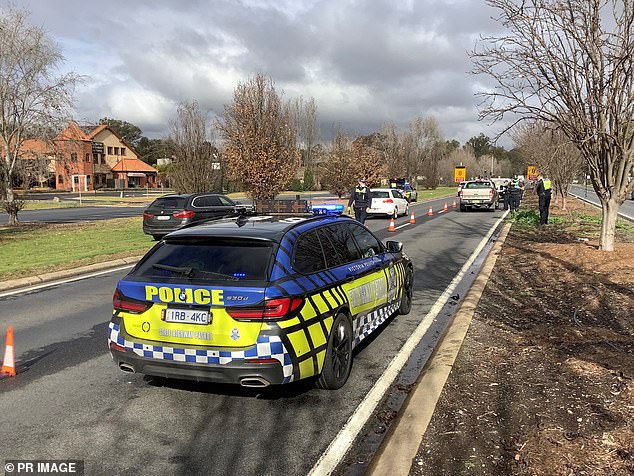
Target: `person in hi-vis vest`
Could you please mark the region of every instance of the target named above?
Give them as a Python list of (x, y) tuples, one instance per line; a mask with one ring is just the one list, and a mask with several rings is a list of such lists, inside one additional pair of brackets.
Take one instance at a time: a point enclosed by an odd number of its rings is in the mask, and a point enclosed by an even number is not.
[(367, 187), (365, 178), (360, 178), (358, 184), (351, 193), (348, 205), (348, 210), (349, 212), (352, 205), (354, 209), (355, 219), (361, 223), (364, 224), (367, 214), (367, 208), (371, 205), (370, 189)]
[(536, 189), (539, 199), (540, 221), (540, 225), (544, 225), (548, 223), (549, 209), (551, 198), (552, 188), (552, 184), (550, 179), (546, 178), (541, 174), (539, 174)]

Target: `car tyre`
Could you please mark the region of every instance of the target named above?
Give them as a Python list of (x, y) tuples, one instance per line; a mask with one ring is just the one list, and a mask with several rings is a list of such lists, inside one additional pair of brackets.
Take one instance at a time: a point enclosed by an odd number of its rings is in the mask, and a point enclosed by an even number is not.
[(398, 314), (404, 315), (408, 314), (411, 310), (412, 305), (413, 289), (414, 277), (413, 270), (409, 267), (406, 271), (406, 275), (402, 293), (401, 300), (398, 310)]
[(352, 352), (353, 336), (351, 323), (347, 316), (340, 312), (335, 319), (329, 337), (325, 356), (322, 371), (316, 383), (317, 387), (322, 389), (335, 390), (341, 388), (347, 380), (350, 374), (352, 363)]
[(403, 215), (405, 216), (409, 215), (409, 204), (407, 204), (405, 208), (404, 213)]

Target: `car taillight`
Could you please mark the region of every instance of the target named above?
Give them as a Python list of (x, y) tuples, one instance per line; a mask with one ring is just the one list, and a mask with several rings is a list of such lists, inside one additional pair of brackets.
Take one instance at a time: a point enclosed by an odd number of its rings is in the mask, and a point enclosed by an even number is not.
[(192, 218), (195, 214), (195, 212), (188, 210), (183, 210), (185, 211), (178, 212), (173, 214), (172, 216), (175, 218)]
[(114, 291), (113, 300), (113, 306), (115, 310), (133, 313), (141, 313), (146, 311), (154, 304), (151, 302), (142, 301), (130, 298), (122, 294), (118, 288)]
[(144, 212), (143, 215), (143, 219), (149, 219), (154, 218), (154, 214), (148, 212)]
[(233, 318), (237, 320), (249, 320), (276, 319), (288, 317), (300, 309), (304, 302), (304, 298), (281, 298), (265, 301), (261, 306), (245, 307), (235, 307), (226, 309), (227, 313)]
[(384, 202), (382, 203), (393, 203), (393, 200), (391, 199), (387, 199), (382, 201)]
[(494, 196), (494, 192), (495, 193), (493, 189), (490, 189), (489, 194), (490, 199), (492, 200)]

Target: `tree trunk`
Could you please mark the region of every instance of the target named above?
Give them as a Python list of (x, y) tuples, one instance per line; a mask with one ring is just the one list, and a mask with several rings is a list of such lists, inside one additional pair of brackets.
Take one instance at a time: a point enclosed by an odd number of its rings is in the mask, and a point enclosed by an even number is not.
[(599, 250), (604, 251), (614, 251), (615, 234), (617, 217), (618, 215), (619, 205), (616, 200), (611, 198), (606, 201), (601, 200), (602, 206), (602, 219), (603, 217), (599, 245)]
[(19, 224), (18, 217), (19, 205), (15, 199), (15, 196), (12, 187), (10, 176), (11, 175), (7, 173), (4, 178), (5, 196), (5, 200), (4, 206), (6, 211), (8, 215), (8, 226), (16, 226)]
[(566, 210), (567, 198), (567, 194), (565, 191), (561, 193), (562, 203), (561, 209), (563, 210)]

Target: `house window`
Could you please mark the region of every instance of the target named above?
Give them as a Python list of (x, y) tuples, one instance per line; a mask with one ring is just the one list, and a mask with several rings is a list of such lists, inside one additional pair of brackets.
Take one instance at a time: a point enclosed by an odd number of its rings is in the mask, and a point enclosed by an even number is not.
[(107, 149), (107, 153), (108, 155), (112, 155), (113, 151), (112, 152), (113, 147), (112, 146), (108, 146)]
[(119, 155), (119, 147), (114, 147), (114, 155)]
[(93, 153), (93, 162), (94, 164), (98, 164), (99, 162), (99, 154), (97, 153)]
[(121, 155), (124, 156), (126, 155), (126, 148), (122, 147), (121, 150)]
[(71, 152), (71, 162), (77, 162), (77, 153), (73, 152), (72, 154)]
[(63, 181), (63, 177), (62, 175), (58, 175), (58, 182), (59, 184), (63, 184), (64, 180)]
[(88, 175), (87, 174), (86, 179), (87, 184), (91, 184), (91, 177), (92, 176)]
[(90, 162), (90, 155), (91, 154), (87, 153), (85, 155), (85, 160), (86, 162)]

